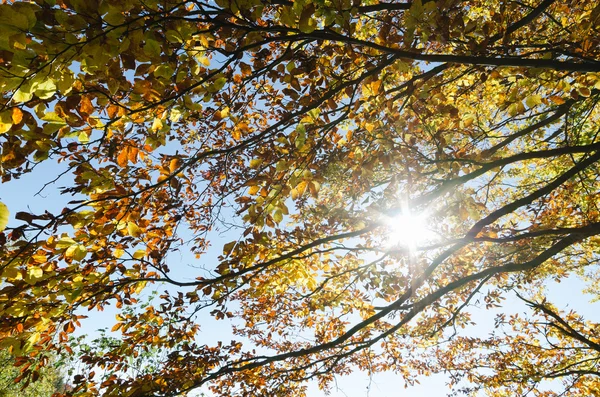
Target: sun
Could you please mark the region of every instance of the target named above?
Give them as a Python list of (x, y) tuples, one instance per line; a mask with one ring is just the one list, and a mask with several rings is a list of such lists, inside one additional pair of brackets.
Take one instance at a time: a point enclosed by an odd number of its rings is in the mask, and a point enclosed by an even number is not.
[(391, 217), (387, 217), (385, 221), (389, 228), (387, 236), (387, 242), (390, 247), (405, 247), (413, 251), (418, 247), (432, 240), (435, 235), (429, 226), (430, 220), (427, 213), (415, 214), (405, 210), (401, 214)]

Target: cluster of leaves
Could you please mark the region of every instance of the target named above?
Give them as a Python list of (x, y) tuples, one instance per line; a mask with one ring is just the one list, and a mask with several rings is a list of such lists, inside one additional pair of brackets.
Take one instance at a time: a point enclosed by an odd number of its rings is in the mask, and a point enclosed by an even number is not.
[[(578, 273), (596, 283), (600, 227), (599, 182), (600, 6), (587, 0), (500, 1), (492, 0), (418, 0), (386, 3), (373, 0), (143, 0), (34, 0), (0, 4), (0, 133), (2, 182), (18, 186), (21, 175), (58, 162), (67, 167), (48, 182), (67, 181), (62, 195), (71, 197), (61, 212), (18, 212), (1, 235), (0, 344), (22, 358), (24, 377), (33, 377), (51, 353), (76, 354), (68, 344), (86, 309), (95, 312), (111, 305), (122, 311), (111, 331), (120, 333), (121, 344), (79, 357), (84, 365), (69, 396), (174, 396), (207, 385), (217, 395), (301, 396), (307, 380), (315, 379), (327, 390), (336, 375), (359, 369), (369, 372), (396, 371), (411, 383), (418, 374), (449, 371), (467, 392), (515, 395), (529, 388), (549, 397), (567, 390), (574, 396), (599, 391), (597, 324), (556, 310), (544, 297), (544, 283)], [(468, 325), (471, 302), (484, 301), (491, 306), (515, 290), (532, 306), (531, 317), (497, 322), (520, 332), (477, 339), (460, 337), (453, 331)], [(438, 238), (416, 248), (387, 243), (388, 221), (403, 208), (427, 214)], [(198, 339), (202, 316), (233, 320), (234, 341), (208, 345)], [(130, 369), (132, 355), (166, 351), (148, 372)], [(157, 301), (141, 310), (129, 310), (149, 285), (165, 289)], [(208, 260), (210, 243), (220, 231), (234, 237), (216, 261)], [(189, 251), (200, 262), (192, 279), (172, 253)], [(547, 391), (539, 385), (550, 378), (562, 380), (563, 390)], [(104, 382), (94, 378), (95, 369), (112, 373)]]
[(57, 360), (52, 360), (40, 371), (39, 376), (34, 382), (25, 384), (21, 383), (15, 383), (15, 381), (21, 374), (19, 370), (16, 366), (15, 359), (8, 351), (2, 350), (0, 353), (0, 396), (5, 397), (11, 397), (16, 396), (29, 397), (50, 396), (56, 393), (65, 392), (68, 388), (59, 369)]

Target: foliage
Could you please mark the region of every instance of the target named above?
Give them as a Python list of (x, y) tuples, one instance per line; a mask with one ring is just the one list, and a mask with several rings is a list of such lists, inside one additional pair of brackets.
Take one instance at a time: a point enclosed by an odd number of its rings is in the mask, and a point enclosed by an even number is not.
[(12, 397), (16, 396), (25, 397), (31, 397), (50, 396), (56, 393), (65, 391), (65, 385), (60, 370), (55, 366), (59, 363), (54, 360), (41, 371), (39, 378), (33, 382), (26, 385), (22, 383), (15, 383), (14, 381), (20, 374), (20, 370), (14, 365), (16, 360), (4, 349), (0, 354), (0, 397)]
[[(1, 235), (0, 343), (21, 357), (26, 378), (52, 353), (75, 353), (68, 344), (86, 309), (95, 312), (111, 305), (121, 310), (112, 329), (123, 343), (78, 357), (84, 365), (69, 396), (173, 396), (207, 385), (217, 395), (301, 396), (309, 379), (328, 389), (337, 375), (361, 369), (368, 372), (395, 371), (411, 384), (419, 375), (447, 371), (455, 391), (509, 395), (523, 394), (589, 396), (600, 391), (598, 324), (573, 312), (564, 313), (546, 296), (544, 284), (576, 274), (588, 279), (592, 293), (597, 293), (600, 232), (599, 192), (600, 4), (586, 0), (458, 0), (378, 2), (374, 0), (193, 0), (37, 0), (0, 4), (0, 84), (3, 94), (0, 115), (2, 181), (18, 191), (21, 175), (50, 164), (66, 164), (67, 171), (50, 177), (70, 200), (61, 212), (17, 212)], [(499, 306), (506, 296), (520, 297), (532, 310), (516, 317), (503, 307), (494, 332), (477, 338), (462, 335), (473, 305)], [(436, 237), (417, 244), (389, 243), (390, 219), (404, 211), (427, 215)], [(233, 324), (234, 340), (204, 345), (199, 333), (208, 316)], [(130, 357), (154, 351), (167, 352), (150, 372), (130, 369)], [(165, 292), (144, 310), (129, 310), (150, 286)], [(224, 231), (231, 239), (216, 260), (210, 248)], [(195, 274), (178, 259), (183, 251), (196, 255)], [(114, 372), (101, 383), (92, 375), (96, 369)]]

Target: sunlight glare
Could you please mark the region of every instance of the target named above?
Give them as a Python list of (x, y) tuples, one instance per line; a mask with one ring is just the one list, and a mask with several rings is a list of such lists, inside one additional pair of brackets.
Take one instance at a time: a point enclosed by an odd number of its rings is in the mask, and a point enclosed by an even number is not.
[(406, 247), (413, 251), (419, 246), (431, 240), (433, 236), (433, 232), (427, 227), (428, 219), (427, 214), (412, 214), (407, 211), (403, 211), (403, 213), (393, 217), (389, 217), (386, 222), (390, 228), (388, 236), (388, 244), (393, 247), (400, 246)]

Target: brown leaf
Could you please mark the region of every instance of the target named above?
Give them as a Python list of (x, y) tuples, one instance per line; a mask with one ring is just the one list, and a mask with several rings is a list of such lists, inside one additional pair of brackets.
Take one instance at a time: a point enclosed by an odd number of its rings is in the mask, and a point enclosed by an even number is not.
[(80, 114), (85, 115), (90, 115), (94, 112), (94, 108), (90, 99), (86, 96), (82, 96), (81, 99), (79, 109)]

